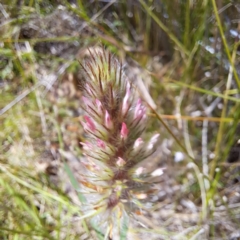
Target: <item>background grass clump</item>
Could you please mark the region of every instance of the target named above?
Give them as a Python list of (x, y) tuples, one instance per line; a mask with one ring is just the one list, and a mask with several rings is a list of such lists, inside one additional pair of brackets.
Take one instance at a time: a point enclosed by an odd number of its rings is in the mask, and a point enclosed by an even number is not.
[(88, 55), (87, 49), (96, 49), (102, 44), (123, 62), (126, 74), (135, 85), (149, 106), (149, 118), (146, 139), (154, 132), (160, 132), (161, 142), (155, 154), (145, 167), (150, 169), (165, 167), (165, 173), (161, 176), (158, 193), (149, 201), (149, 209), (142, 209), (140, 215), (133, 215), (127, 234), (123, 228), (122, 239), (143, 239), (147, 237), (154, 239), (235, 239), (240, 236), (239, 227), (240, 179), (239, 162), (240, 76), (240, 6), (238, 1), (221, 0), (187, 1), (148, 0), (128, 1), (64, 1), (48, 1), (32, 0), (28, 1), (4, 0), (0, 4), (0, 203), (0, 239), (110, 239), (108, 233), (104, 236), (96, 227), (85, 222), (81, 209), (84, 199), (81, 193), (79, 162), (83, 156), (80, 144), (86, 137), (79, 122), (83, 114), (79, 84), (83, 78), (78, 61), (82, 62)]

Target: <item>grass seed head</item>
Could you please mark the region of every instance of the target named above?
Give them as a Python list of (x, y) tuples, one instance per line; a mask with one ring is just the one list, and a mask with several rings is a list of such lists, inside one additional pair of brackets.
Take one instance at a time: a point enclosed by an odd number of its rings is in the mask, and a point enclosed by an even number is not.
[[(146, 126), (146, 108), (140, 99), (136, 99), (134, 89), (131, 83), (123, 71), (122, 66), (114, 56), (103, 48), (102, 51), (90, 51), (90, 58), (84, 62), (82, 66), (85, 77), (82, 87), (84, 95), (83, 100), (86, 115), (82, 124), (89, 137), (89, 141), (81, 144), (83, 145), (84, 154), (87, 158), (85, 165), (87, 170), (84, 173), (84, 177), (88, 183), (82, 184), (90, 200), (89, 202), (94, 209), (105, 209), (94, 218), (99, 222), (114, 224), (116, 216), (124, 216), (123, 212), (129, 214), (138, 210), (139, 204), (142, 200), (146, 201), (151, 190), (152, 185), (149, 181), (152, 173), (146, 174), (143, 168), (138, 165), (154, 152), (159, 138), (159, 134), (154, 135), (151, 139), (149, 143), (145, 143), (140, 136)], [(101, 188), (101, 192), (97, 191)], [(102, 215), (99, 219), (99, 214)]]

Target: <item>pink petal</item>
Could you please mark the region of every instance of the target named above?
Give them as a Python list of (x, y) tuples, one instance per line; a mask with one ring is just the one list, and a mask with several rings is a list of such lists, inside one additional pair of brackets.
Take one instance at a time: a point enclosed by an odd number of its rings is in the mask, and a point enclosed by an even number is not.
[(120, 168), (121, 167), (125, 165), (126, 163), (126, 161), (120, 157), (118, 157), (117, 164)]
[(111, 118), (107, 110), (105, 113), (105, 124), (107, 128), (112, 129), (113, 125)]
[(136, 149), (141, 145), (143, 144), (143, 142), (142, 138), (138, 138), (135, 142), (133, 148)]
[(89, 142), (84, 142), (86, 143), (81, 142), (80, 143), (83, 147), (84, 150), (92, 150), (92, 144)]
[(102, 104), (100, 100), (96, 99), (95, 102), (96, 100), (96, 106), (97, 104), (98, 111), (102, 111)]
[(90, 117), (86, 116), (84, 116), (84, 117), (86, 121), (87, 128), (91, 130), (93, 132), (95, 132), (96, 128), (94, 123)]
[(82, 96), (82, 99), (85, 105), (88, 106), (92, 103), (90, 101), (87, 97), (83, 96)]
[(141, 99), (138, 99), (134, 114), (134, 119), (138, 119), (136, 120), (140, 119), (145, 116), (146, 112), (146, 109), (144, 105), (142, 105)]
[(123, 121), (121, 129), (121, 138), (126, 139), (128, 135), (129, 130), (128, 130), (127, 126)]
[(148, 145), (148, 149), (151, 150), (157, 142), (159, 138), (160, 134), (155, 134), (150, 140), (150, 141)]
[(97, 140), (97, 146), (103, 149), (107, 148), (106, 147), (106, 145), (102, 140), (98, 139)]

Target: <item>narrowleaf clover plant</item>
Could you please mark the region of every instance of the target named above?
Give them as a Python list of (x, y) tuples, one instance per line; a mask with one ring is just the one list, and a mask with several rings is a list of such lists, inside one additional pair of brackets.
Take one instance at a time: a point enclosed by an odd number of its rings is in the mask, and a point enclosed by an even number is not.
[(92, 217), (92, 221), (104, 231), (108, 229), (111, 236), (116, 236), (124, 226), (127, 218), (140, 210), (142, 205), (154, 192), (152, 179), (156, 179), (156, 176), (163, 174), (161, 169), (156, 169), (154, 172), (146, 173), (140, 163), (154, 153), (160, 134), (154, 134), (147, 144), (140, 138), (146, 127), (146, 108), (141, 99), (136, 97), (135, 91), (132, 84), (124, 73), (121, 63), (107, 50), (103, 50), (89, 51), (90, 57), (82, 65), (84, 76), (84, 80), (81, 84), (83, 92), (83, 107), (86, 113), (81, 123), (88, 136), (88, 141), (82, 143), (85, 158), (82, 162), (84, 169), (81, 179), (82, 190), (86, 197), (87, 203), (84, 209), (89, 212)]

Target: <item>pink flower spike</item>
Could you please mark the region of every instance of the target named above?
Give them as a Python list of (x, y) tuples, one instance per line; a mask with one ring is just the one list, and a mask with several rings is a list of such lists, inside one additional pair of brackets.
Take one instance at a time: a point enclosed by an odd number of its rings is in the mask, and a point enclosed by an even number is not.
[(153, 149), (154, 146), (157, 142), (160, 135), (161, 134), (155, 134), (150, 140), (150, 141), (147, 148), (150, 150)]
[(130, 90), (130, 83), (127, 83), (127, 86), (126, 95), (124, 96), (122, 108), (122, 113), (124, 116), (129, 108), (129, 100), (131, 91)]
[(136, 149), (141, 145), (143, 144), (143, 142), (142, 138), (138, 138), (135, 142), (133, 148)]
[(95, 102), (96, 100), (96, 104), (99, 112), (102, 111), (102, 104), (100, 100), (96, 99)]
[(137, 100), (136, 108), (136, 112), (137, 111), (141, 108), (142, 102), (140, 98)]
[(108, 129), (112, 129), (113, 125), (111, 118), (107, 110), (106, 109), (105, 116), (105, 124)]
[(84, 150), (92, 150), (92, 144), (89, 142), (84, 142), (86, 143), (81, 142), (80, 143), (83, 147)]
[(85, 120), (86, 120), (86, 124), (87, 128), (93, 132), (95, 132), (96, 128), (94, 123), (90, 117), (86, 116), (84, 116)]
[(82, 99), (85, 105), (88, 106), (89, 106), (91, 102), (90, 102), (88, 98), (84, 96), (82, 96)]
[(97, 140), (97, 146), (103, 149), (107, 148), (106, 147), (106, 145), (102, 140), (98, 139)]
[(146, 109), (144, 106), (145, 105), (142, 105), (141, 99), (138, 99), (134, 114), (134, 119), (138, 119), (137, 120), (143, 117), (144, 115), (145, 117)]
[(86, 123), (80, 120), (80, 122), (85, 131), (87, 130), (87, 127)]
[(128, 130), (127, 126), (123, 121), (121, 129), (121, 138), (123, 138), (125, 140), (127, 138), (129, 130)]
[(126, 161), (120, 157), (118, 157), (117, 164), (120, 168), (121, 167), (125, 165), (126, 163)]

